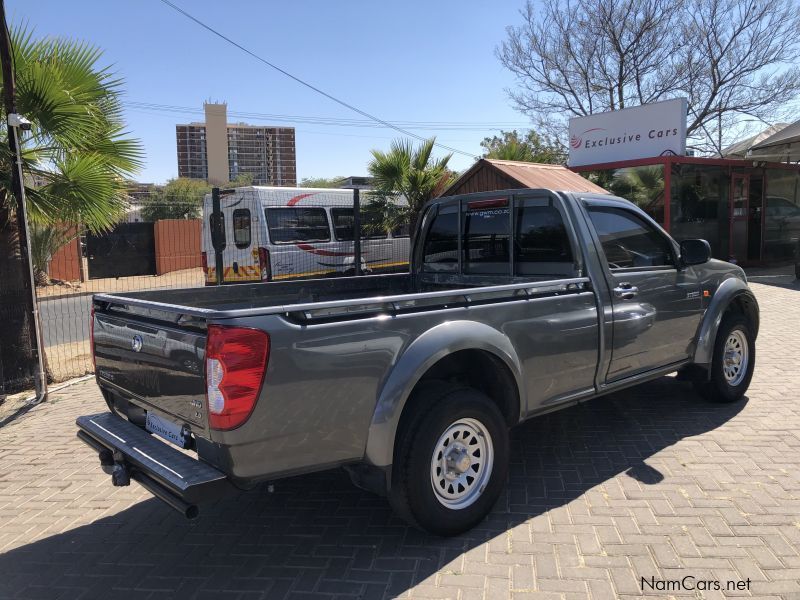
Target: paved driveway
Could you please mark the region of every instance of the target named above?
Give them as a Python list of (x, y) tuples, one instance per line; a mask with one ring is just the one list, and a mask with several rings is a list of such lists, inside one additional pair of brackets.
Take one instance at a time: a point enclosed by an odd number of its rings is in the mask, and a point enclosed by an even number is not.
[[(508, 489), (488, 520), (468, 534), (452, 539), (433, 538), (408, 528), (392, 514), (383, 499), (353, 488), (344, 473), (336, 471), (278, 482), (272, 495), (263, 489), (240, 494), (210, 507), (197, 522), (187, 522), (138, 487), (112, 488), (92, 452), (74, 438), (74, 417), (104, 408), (93, 381), (68, 388), (0, 430), (0, 598), (284, 598), (347, 599), (404, 596), (415, 598), (639, 598), (645, 577), (645, 591), (658, 596), (800, 598), (800, 423), (798, 351), (800, 347), (800, 290), (756, 284), (764, 321), (758, 344), (759, 364), (747, 399), (733, 406), (710, 405), (697, 398), (690, 385), (668, 378), (531, 421), (515, 430), (512, 443), (512, 467)], [(687, 586), (703, 587), (701, 579), (750, 587), (743, 591), (664, 591), (665, 581), (686, 578)]]

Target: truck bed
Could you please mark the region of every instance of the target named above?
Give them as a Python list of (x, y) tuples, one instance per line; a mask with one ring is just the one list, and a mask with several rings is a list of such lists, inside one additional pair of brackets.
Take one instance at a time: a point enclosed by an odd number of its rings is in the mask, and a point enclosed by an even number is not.
[(157, 320), (176, 322), (176, 318), (185, 323), (185, 317), (196, 317), (200, 319), (240, 317), (262, 314), (291, 313), (302, 320), (362, 315), (373, 312), (404, 312), (432, 308), (437, 305), (471, 304), (519, 296), (557, 293), (586, 286), (589, 281), (585, 276), (554, 280), (551, 276), (528, 277), (501, 284), (477, 278), (473, 281), (455, 281), (448, 277), (432, 276), (426, 279), (416, 280), (409, 274), (369, 275), (368, 276), (235, 285), (136, 292), (128, 294), (95, 294), (95, 304), (110, 306), (117, 313), (139, 314)]

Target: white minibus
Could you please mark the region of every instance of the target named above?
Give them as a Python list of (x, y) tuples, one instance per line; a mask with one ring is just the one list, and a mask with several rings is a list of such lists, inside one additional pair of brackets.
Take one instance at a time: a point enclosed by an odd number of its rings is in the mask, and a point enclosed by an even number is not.
[[(352, 273), (354, 269), (353, 216), (353, 191), (344, 189), (297, 188), (253, 186), (237, 188), (232, 193), (222, 194), (220, 200), (223, 283), (233, 283), (280, 280), (292, 278), (333, 276)], [(361, 208), (361, 265), (363, 273), (387, 273), (407, 270), (409, 260), (409, 232), (407, 226), (388, 231), (376, 225), (384, 219), (371, 210), (362, 193)], [(217, 284), (215, 249), (212, 242), (212, 197), (209, 193), (203, 201), (202, 260), (206, 285)], [(397, 204), (405, 204), (405, 200), (397, 199)]]

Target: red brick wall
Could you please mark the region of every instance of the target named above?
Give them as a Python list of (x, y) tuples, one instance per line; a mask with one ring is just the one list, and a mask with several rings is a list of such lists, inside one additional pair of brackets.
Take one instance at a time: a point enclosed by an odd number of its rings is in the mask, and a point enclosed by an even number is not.
[[(57, 279), (65, 281), (80, 281), (80, 243), (78, 237), (63, 246), (54, 254), (48, 269), (48, 274), (51, 279)], [(76, 230), (74, 226), (68, 230), (68, 235), (74, 235)]]
[(158, 275), (184, 269), (201, 267), (201, 219), (195, 219), (185, 220), (169, 219), (156, 221), (154, 227), (156, 262), (156, 271)]

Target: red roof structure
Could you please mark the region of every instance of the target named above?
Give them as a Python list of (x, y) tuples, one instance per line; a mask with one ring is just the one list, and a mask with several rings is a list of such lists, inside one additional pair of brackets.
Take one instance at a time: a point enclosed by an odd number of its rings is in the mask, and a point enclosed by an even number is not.
[(560, 165), (514, 161), (491, 159), (480, 159), (443, 192), (442, 197), (465, 193), (525, 188), (541, 188), (561, 191), (608, 194), (609, 192), (578, 174)]

